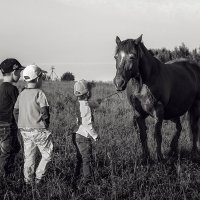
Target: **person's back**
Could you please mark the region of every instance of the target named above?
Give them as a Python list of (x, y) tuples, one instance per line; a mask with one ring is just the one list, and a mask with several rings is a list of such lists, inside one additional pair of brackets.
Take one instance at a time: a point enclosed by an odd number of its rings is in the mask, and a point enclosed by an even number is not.
[[(50, 116), (49, 111), (49, 105), (46, 97), (44, 93), (40, 88), (42, 84), (42, 73), (45, 72), (35, 65), (29, 65), (24, 69), (23, 78), (27, 82), (27, 86), (19, 95), (16, 102), (14, 110), (15, 116), (18, 122), (18, 126), (23, 139), (24, 147), (24, 180), (26, 184), (32, 184), (33, 180), (37, 182), (35, 183), (39, 183), (43, 177), (46, 171), (47, 164), (51, 160), (53, 145), (51, 138), (51, 133), (48, 129)], [(42, 157), (36, 169), (35, 166), (36, 153), (39, 148)]]
[(41, 89), (37, 88), (25, 88), (19, 95), (19, 109), (20, 111), (18, 121), (18, 127), (21, 128), (46, 128), (46, 126), (42, 117), (43, 117), (41, 110), (43, 107), (48, 106), (49, 106), (45, 95), (43, 91)]
[(3, 82), (0, 86), (0, 121), (3, 122), (10, 124), (15, 124), (15, 121), (13, 115), (14, 104), (15, 104), (18, 94), (18, 90), (16, 86), (13, 85), (9, 82)]

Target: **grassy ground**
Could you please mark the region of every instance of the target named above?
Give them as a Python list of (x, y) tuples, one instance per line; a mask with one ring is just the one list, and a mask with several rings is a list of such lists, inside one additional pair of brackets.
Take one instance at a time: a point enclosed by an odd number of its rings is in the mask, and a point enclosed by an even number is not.
[[(43, 184), (38, 187), (33, 186), (29, 187), (24, 186), (21, 181), (22, 174), (23, 158), (21, 153), (17, 159), (17, 172), (11, 176), (8, 185), (1, 191), (2, 199), (12, 199), (29, 200), (33, 199), (48, 200), (92, 199), (97, 200), (118, 200), (128, 199), (132, 200), (137, 199), (154, 199), (158, 200), (165, 199), (200, 199), (200, 166), (190, 161), (190, 153), (191, 145), (187, 122), (183, 118), (183, 129), (179, 143), (180, 155), (177, 161), (174, 165), (158, 163), (156, 161), (155, 150), (156, 145), (153, 136), (153, 119), (147, 118), (148, 130), (148, 143), (152, 159), (156, 162), (153, 164), (145, 166), (141, 164), (141, 146), (139, 141), (139, 137), (132, 127), (132, 113), (131, 108), (127, 101), (125, 93), (113, 96), (103, 101), (99, 108), (95, 109), (94, 114), (95, 121), (94, 125), (102, 140), (93, 143), (94, 151), (94, 184), (86, 188), (82, 185), (80, 179), (79, 190), (73, 193), (71, 181), (76, 161), (76, 156), (69, 131), (75, 123), (74, 108), (73, 83), (49, 82), (45, 82), (43, 88), (49, 100), (51, 113), (51, 121), (50, 130), (52, 131), (54, 144), (54, 151), (53, 158)], [(107, 83), (97, 83), (95, 87), (92, 89), (93, 95), (92, 99), (105, 97), (115, 92), (114, 85)], [(174, 124), (166, 121), (163, 126), (163, 142), (162, 149), (165, 156), (169, 149), (169, 144), (175, 130)], [(18, 84), (20, 89), (22, 84)]]

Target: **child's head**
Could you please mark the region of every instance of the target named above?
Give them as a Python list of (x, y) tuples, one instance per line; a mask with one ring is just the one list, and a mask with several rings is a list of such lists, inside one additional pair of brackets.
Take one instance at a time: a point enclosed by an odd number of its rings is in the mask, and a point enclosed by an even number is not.
[(46, 71), (44, 71), (39, 67), (36, 65), (30, 65), (26, 67), (23, 72), (23, 77), (24, 81), (26, 81), (29, 87), (30, 86), (34, 88), (40, 88), (42, 85), (42, 77), (43, 73), (46, 73)]
[(87, 100), (90, 96), (90, 92), (88, 86), (88, 82), (84, 80), (79, 80), (81, 81), (77, 81), (74, 86), (74, 95), (78, 97), (79, 100)]
[(9, 58), (5, 60), (0, 64), (0, 69), (3, 75), (4, 80), (11, 82), (17, 82), (20, 78), (21, 71), (26, 67), (23, 67), (16, 59), (12, 58)]

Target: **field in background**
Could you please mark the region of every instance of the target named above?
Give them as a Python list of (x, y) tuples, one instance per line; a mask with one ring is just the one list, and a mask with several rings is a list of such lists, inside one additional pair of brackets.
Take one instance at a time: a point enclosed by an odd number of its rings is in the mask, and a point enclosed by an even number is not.
[[(157, 163), (155, 154), (156, 146), (153, 135), (153, 119), (147, 118), (148, 128), (148, 143), (152, 157), (155, 162), (154, 164), (145, 166), (141, 164), (141, 147), (139, 137), (132, 127), (132, 111), (130, 106), (127, 101), (125, 92), (113, 96), (103, 101), (99, 107), (94, 110), (94, 117), (95, 121), (94, 126), (100, 136), (100, 141), (93, 143), (95, 164), (94, 171), (95, 184), (85, 188), (80, 183), (79, 190), (76, 195), (72, 195), (73, 192), (71, 183), (76, 161), (76, 153), (72, 143), (69, 131), (75, 123), (74, 109), (73, 82), (44, 82), (43, 88), (50, 103), (51, 121), (50, 129), (52, 132), (54, 144), (54, 152), (52, 161), (45, 179), (45, 183), (38, 188), (36, 187), (27, 188), (21, 184), (20, 180), (21, 174), (21, 167), (23, 162), (21, 154), (19, 156), (17, 165), (19, 170), (13, 175), (13, 184), (15, 189), (9, 186), (4, 195), (5, 199), (29, 199), (51, 200), (90, 199), (98, 200), (125, 199), (158, 199), (200, 199), (200, 169), (199, 165), (191, 162), (189, 156), (191, 145), (188, 128), (185, 118), (183, 120), (183, 129), (179, 143), (181, 155), (177, 162), (173, 165)], [(105, 97), (115, 92), (115, 88), (112, 84), (99, 82), (92, 89), (93, 94), (92, 99), (96, 99)], [(166, 157), (169, 148), (169, 144), (175, 130), (175, 126), (170, 122), (165, 121), (163, 127), (163, 142), (162, 149)], [(22, 84), (18, 84), (20, 89)]]

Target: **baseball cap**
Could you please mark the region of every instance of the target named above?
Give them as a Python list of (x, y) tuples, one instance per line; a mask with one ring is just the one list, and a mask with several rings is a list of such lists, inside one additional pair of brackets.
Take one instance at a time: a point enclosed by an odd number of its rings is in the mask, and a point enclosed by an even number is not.
[(23, 79), (28, 82), (33, 80), (40, 76), (41, 75), (43, 74), (41, 73), (47, 73), (47, 72), (43, 70), (39, 67), (36, 65), (29, 65), (24, 69), (23, 74)]
[(22, 70), (26, 67), (23, 67), (19, 62), (19, 61), (13, 58), (7, 58), (9, 59), (5, 59), (0, 65), (0, 69), (4, 75), (4, 73), (9, 73), (15, 70)]
[(74, 95), (76, 96), (80, 96), (85, 94), (89, 91), (88, 88), (88, 84), (86, 80), (79, 80), (81, 81), (77, 81), (74, 85)]

